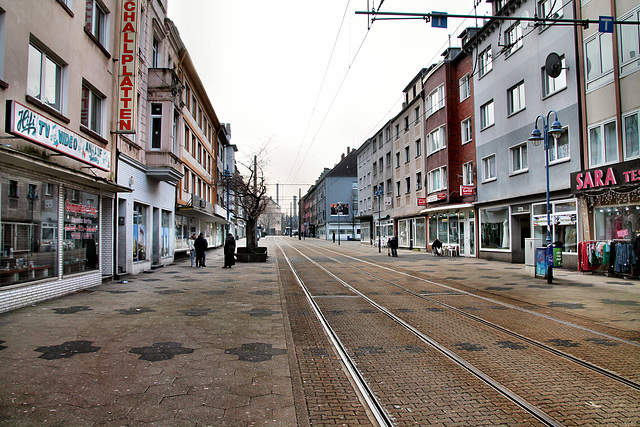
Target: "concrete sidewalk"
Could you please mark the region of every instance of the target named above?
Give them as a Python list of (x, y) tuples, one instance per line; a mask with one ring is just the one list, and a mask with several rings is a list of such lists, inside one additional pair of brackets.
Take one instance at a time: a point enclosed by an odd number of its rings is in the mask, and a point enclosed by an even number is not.
[(373, 263), (399, 269), (442, 283), (513, 303), (535, 305), (550, 315), (558, 316), (631, 339), (640, 340), (640, 282), (556, 269), (554, 284), (526, 276), (523, 266), (466, 258), (436, 258), (424, 252), (399, 250), (399, 258), (392, 258), (372, 247), (356, 242), (342, 242), (340, 246), (329, 241), (282, 237), (261, 239), (260, 245), (269, 247), (269, 260), (261, 264), (238, 264), (231, 269), (223, 269), (222, 249), (208, 251), (206, 269), (191, 268), (189, 259), (178, 260), (170, 266), (126, 279), (126, 283), (110, 282), (88, 290), (0, 315), (0, 424), (5, 425), (55, 425), (104, 426), (117, 425), (240, 426), (259, 425), (292, 426), (309, 424), (282, 287), (279, 277), (275, 243), (308, 244), (336, 251), (332, 256), (351, 255)]

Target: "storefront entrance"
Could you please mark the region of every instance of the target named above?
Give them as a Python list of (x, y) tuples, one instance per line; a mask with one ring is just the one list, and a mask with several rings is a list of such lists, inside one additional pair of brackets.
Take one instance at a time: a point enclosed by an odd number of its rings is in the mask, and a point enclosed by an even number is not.
[(459, 220), (460, 244), (460, 256), (466, 256), (472, 257), (476, 255), (475, 233), (475, 218), (473, 218), (473, 212), (469, 212), (470, 218), (464, 218)]

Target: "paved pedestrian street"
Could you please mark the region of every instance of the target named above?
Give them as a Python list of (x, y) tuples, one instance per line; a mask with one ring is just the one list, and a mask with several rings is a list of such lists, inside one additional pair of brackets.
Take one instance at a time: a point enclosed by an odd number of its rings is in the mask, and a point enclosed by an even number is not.
[[(558, 270), (552, 286), (543, 280), (525, 276), (523, 266), (464, 258), (435, 258), (423, 252), (400, 250), (396, 259), (358, 242), (343, 242), (339, 245), (314, 239), (302, 240), (281, 237), (260, 240), (270, 250), (267, 263), (241, 264), (224, 270), (221, 248), (207, 252), (207, 268), (191, 268), (189, 259), (182, 259), (169, 266), (6, 313), (0, 314), (0, 424), (15, 426), (50, 425), (97, 426), (134, 425), (197, 426), (243, 426), (372, 425), (376, 423), (349, 376), (282, 254), (296, 245), (340, 259), (353, 257), (410, 274), (429, 276), (434, 281), (491, 298), (521, 304), (546, 315), (615, 335), (627, 341), (640, 341), (640, 285), (637, 281)], [(351, 328), (346, 343), (373, 332), (367, 326), (352, 332), (358, 322), (344, 322), (346, 312), (378, 319), (371, 309), (355, 301), (348, 291), (326, 287), (315, 298), (321, 307), (335, 301), (325, 314), (328, 319), (338, 319), (342, 329)], [(373, 345), (361, 343), (352, 354), (369, 364), (384, 353), (385, 342)], [(403, 354), (414, 360), (433, 350), (406, 337)], [(469, 415), (457, 414), (455, 406), (447, 419), (455, 425), (475, 425)], [(449, 375), (450, 387), (438, 386), (438, 394), (456, 394), (455, 378)], [(415, 317), (421, 305), (402, 305), (399, 312)], [(522, 347), (510, 341), (502, 346), (516, 351)], [(442, 309), (430, 307), (428, 312), (440, 316)], [(491, 425), (492, 417), (488, 416), (477, 424)], [(505, 403), (500, 411), (518, 412)], [(316, 287), (328, 282), (317, 275)], [(456, 351), (477, 354), (463, 346)], [(452, 291), (440, 298), (454, 298)], [(334, 271), (347, 277), (347, 270)], [(536, 425), (529, 416), (521, 418)], [(332, 292), (338, 299), (328, 299)]]

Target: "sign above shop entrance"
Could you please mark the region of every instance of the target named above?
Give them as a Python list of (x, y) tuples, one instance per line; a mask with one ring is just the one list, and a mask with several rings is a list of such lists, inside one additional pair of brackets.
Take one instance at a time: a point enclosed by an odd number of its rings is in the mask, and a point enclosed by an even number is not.
[(105, 171), (110, 171), (111, 153), (74, 132), (58, 124), (23, 105), (15, 101), (7, 100), (6, 128), (7, 132), (63, 154)]
[(608, 188), (613, 188), (631, 184), (640, 184), (640, 160), (632, 160), (634, 161), (623, 162), (606, 166), (575, 172), (571, 174), (571, 193), (576, 194), (591, 190), (598, 190)]

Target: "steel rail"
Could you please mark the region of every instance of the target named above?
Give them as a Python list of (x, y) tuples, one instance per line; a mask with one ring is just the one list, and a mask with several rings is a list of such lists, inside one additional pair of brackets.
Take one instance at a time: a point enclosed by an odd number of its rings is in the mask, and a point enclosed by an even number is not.
[[(545, 412), (489, 376), (457, 354), (427, 335), (423, 333), (399, 317), (394, 314), (390, 310), (376, 302), (344, 281), (324, 267), (304, 254), (296, 248), (288, 244), (290, 248), (296, 251), (314, 265), (323, 271), (339, 283), (362, 298), (377, 309), (386, 315), (399, 325), (412, 333), (421, 340), (439, 351), (460, 366), (475, 376), (518, 406), (533, 416), (546, 425), (550, 426), (559, 427), (563, 425)], [(294, 268), (289, 264), (292, 269)]]

